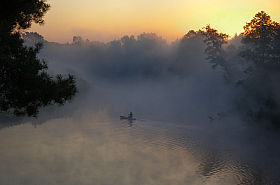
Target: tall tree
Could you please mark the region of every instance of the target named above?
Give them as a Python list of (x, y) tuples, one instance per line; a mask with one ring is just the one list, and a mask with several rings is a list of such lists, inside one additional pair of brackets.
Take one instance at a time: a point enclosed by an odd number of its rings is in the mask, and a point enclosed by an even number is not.
[(256, 112), (252, 112), (252, 114), (257, 115), (258, 118), (263, 118), (268, 119), (275, 123), (280, 121), (280, 113), (279, 115), (280, 103), (279, 91), (280, 89), (280, 60), (279, 62), (280, 54), (279, 50), (280, 36), (280, 27), (279, 23), (271, 20), (270, 16), (263, 11), (256, 13), (251, 21), (244, 26), (244, 30), (243, 34), (244, 36), (242, 40), (243, 46), (243, 51), (240, 52), (240, 56), (241, 56), (250, 64), (248, 69), (246, 71), (248, 75), (243, 81), (242, 84), (243, 88), (248, 92), (251, 98), (260, 109)]
[(276, 22), (271, 20), (270, 16), (263, 11), (257, 13), (253, 19), (244, 26), (244, 30), (243, 35), (246, 35), (245, 36), (242, 40), (242, 42), (248, 49), (240, 54), (248, 61), (253, 61), (254, 63), (256, 68), (264, 68), (271, 67), (272, 62), (271, 59), (273, 47), (273, 42), (275, 41), (275, 37), (279, 34), (277, 34), (277, 30), (279, 30), (279, 23)]
[(11, 113), (17, 116), (37, 116), (39, 108), (49, 105), (56, 104), (63, 105), (66, 101), (70, 101), (74, 97), (77, 92), (74, 76), (68, 74), (68, 78), (64, 78), (60, 75), (57, 75), (56, 78), (51, 77), (46, 71), (48, 67), (45, 60), (41, 60), (36, 57), (43, 45), (39, 43), (32, 47), (28, 47), (24, 45), (21, 36), (22, 31), (30, 27), (31, 27), (32, 22), (42, 25), (44, 24), (43, 17), (51, 6), (44, 0), (10, 0), (8, 1), (1, 1), (0, 5), (1, 9), (0, 14), (0, 111), (3, 113)]
[(223, 49), (223, 45), (227, 43), (228, 35), (223, 33), (219, 33), (216, 29), (210, 27), (210, 25), (207, 25), (201, 32), (206, 38), (204, 41), (204, 42), (207, 46), (205, 53), (209, 56), (206, 58), (210, 60), (210, 63), (213, 63), (213, 68), (217, 67), (219, 65), (222, 67), (226, 67), (225, 56), (225, 50)]
[(229, 35), (228, 35), (224, 33), (220, 33), (215, 29), (207, 25), (206, 27), (199, 31), (202, 35), (206, 37), (204, 41), (207, 47), (205, 50), (206, 55), (207, 53), (207, 57), (208, 61), (214, 65), (211, 66), (215, 69), (218, 65), (224, 71), (223, 76), (225, 80), (226, 83), (234, 83), (237, 79), (240, 74), (239, 75), (238, 67), (239, 63), (235, 60), (237, 60), (236, 55), (237, 50), (235, 46), (234, 45), (230, 45), (226, 47), (225, 46), (228, 42)]

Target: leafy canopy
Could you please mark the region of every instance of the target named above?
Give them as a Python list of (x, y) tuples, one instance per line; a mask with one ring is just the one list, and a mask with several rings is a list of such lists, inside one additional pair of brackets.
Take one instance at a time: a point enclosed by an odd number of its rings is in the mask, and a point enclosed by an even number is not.
[(43, 17), (50, 8), (50, 7), (49, 3), (48, 5), (45, 0), (11, 0), (7, 1), (1, 1), (1, 6), (2, 8), (0, 12), (1, 26), (2, 27), (11, 29), (15, 31), (15, 29), (17, 30), (30, 28), (32, 23), (33, 22), (37, 23), (41, 25), (45, 23), (44, 22)]
[(66, 101), (70, 101), (74, 97), (77, 92), (74, 76), (70, 75), (66, 78), (64, 78), (60, 75), (58, 75), (54, 78), (47, 73), (46, 71), (48, 67), (46, 61), (38, 59), (37, 55), (43, 46), (41, 43), (36, 44), (35, 47), (28, 47), (23, 44), (24, 42), (21, 36), (21, 32), (25, 29), (29, 28), (33, 22), (37, 23), (41, 25), (44, 23), (43, 17), (51, 6), (44, 0), (10, 0), (8, 1), (1, 1), (0, 22), (0, 111), (3, 113), (10, 113), (17, 116), (37, 116), (39, 108), (50, 105), (55, 104), (63, 105)]
[(261, 68), (274, 67), (270, 65), (275, 61), (272, 57), (272, 53), (276, 54), (275, 51), (277, 49), (276, 42), (279, 42), (279, 39), (277, 39), (280, 27), (279, 23), (271, 20), (270, 16), (263, 11), (257, 13), (253, 19), (244, 26), (244, 30), (243, 35), (246, 36), (242, 39), (242, 43), (247, 47), (247, 50), (241, 53), (241, 56), (248, 61), (253, 61), (257, 68)]
[(256, 13), (252, 20), (245, 25), (241, 40), (242, 46), (238, 48), (232, 45), (226, 47), (222, 47), (227, 43), (228, 36), (208, 26), (201, 32), (206, 38), (204, 41), (207, 47), (205, 52), (210, 63), (214, 63), (213, 67), (220, 66), (224, 71), (224, 75), (226, 82), (237, 82), (236, 85), (240, 86), (246, 91), (246, 101), (243, 105), (246, 109), (251, 110), (248, 115), (252, 116), (256, 120), (264, 119), (279, 126), (280, 116), (279, 112), (280, 108), (279, 90), (280, 72), (280, 27), (279, 23), (272, 21), (270, 16), (263, 11)]

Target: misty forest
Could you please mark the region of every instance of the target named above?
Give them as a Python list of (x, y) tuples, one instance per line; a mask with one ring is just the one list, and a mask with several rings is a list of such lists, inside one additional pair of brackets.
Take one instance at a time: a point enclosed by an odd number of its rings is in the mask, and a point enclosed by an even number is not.
[[(280, 180), (276, 172), (280, 163), (279, 159), (280, 97), (280, 24), (276, 22), (264, 11), (257, 12), (244, 26), (244, 32), (232, 38), (208, 25), (198, 30), (191, 30), (171, 44), (155, 33), (143, 33), (137, 36), (127, 35), (107, 43), (89, 40), (78, 35), (73, 36), (73, 42), (64, 44), (46, 41), (40, 33), (28, 31), (32, 24), (44, 24), (43, 17), (51, 7), (44, 1), (32, 1), (26, 6), (14, 5), (13, 1), (4, 2), (6, 10), (0, 13), (0, 82), (0, 121), (0, 132), (26, 125), (21, 123), (30, 123), (40, 131), (39, 127), (47, 127), (48, 123), (55, 123), (61, 133), (65, 138), (69, 129), (66, 123), (69, 118), (73, 119), (75, 128), (86, 133), (84, 137), (94, 138), (87, 135), (90, 129), (81, 130), (85, 124), (89, 124), (90, 120), (108, 121), (109, 118), (120, 124), (127, 124), (119, 120), (119, 116), (132, 111), (137, 119), (125, 127), (128, 137), (142, 133), (144, 137), (151, 139), (158, 135), (159, 145), (163, 143), (159, 136), (163, 134), (174, 142), (181, 142), (180, 149), (165, 149), (179, 152), (171, 159), (164, 158), (160, 148), (153, 154), (147, 154), (151, 149), (142, 144), (141, 154), (135, 154), (134, 159), (141, 161), (146, 155), (145, 162), (131, 162), (129, 157), (122, 163), (131, 165), (137, 163), (137, 172), (125, 181), (115, 176), (110, 176), (114, 182), (104, 180), (105, 174), (95, 181), (86, 181), (98, 184), (165, 184), (160, 180), (165, 179), (167, 184), (174, 182), (178, 184), (200, 184), (195, 177), (188, 177), (188, 181), (182, 177), (171, 178), (167, 174), (186, 172), (183, 157), (183, 145), (192, 145), (190, 150), (201, 157), (200, 163), (194, 172), (206, 178), (199, 182), (221, 184), (221, 179), (210, 178), (221, 173), (239, 173), (238, 178), (227, 184), (279, 184)], [(230, 170), (222, 164), (223, 157), (233, 158), (227, 146), (233, 146), (234, 155), (241, 156), (240, 166)], [(158, 160), (169, 167), (157, 174), (143, 172), (147, 167), (157, 171), (156, 167), (148, 165)], [(99, 166), (107, 172), (117, 174), (117, 165), (111, 160), (112, 169), (108, 170), (105, 166), (96, 160), (94, 164)], [(54, 179), (65, 178), (63, 184), (81, 184), (86, 177), (70, 182), (65, 174)], [(95, 142), (103, 146), (105, 134), (96, 130)], [(110, 134), (119, 133), (121, 128), (114, 126)], [(53, 163), (59, 161), (64, 166), (68, 159), (59, 160), (55, 157)], [(127, 156), (133, 156), (132, 150), (125, 151)], [(6, 174), (7, 167), (0, 168), (0, 172)], [(201, 143), (194, 146), (190, 138)], [(167, 164), (166, 160), (174, 161), (176, 165)], [(175, 144), (170, 143), (163, 146), (172, 148)], [(1, 162), (7, 154), (0, 153)], [(90, 164), (79, 158), (82, 165)], [(187, 136), (182, 130), (190, 130)], [(108, 142), (115, 142), (116, 138), (111, 138)], [(29, 185), (31, 180), (22, 182)], [(218, 151), (225, 150), (223, 156)], [(137, 135), (137, 142), (142, 141)], [(24, 137), (20, 131), (18, 135)], [(82, 145), (89, 144), (84, 141)], [(157, 159), (156, 155), (163, 157)], [(134, 128), (133, 132), (128, 130)], [(78, 162), (73, 162), (77, 166)]]
[[(215, 103), (221, 107), (216, 113), (221, 117), (233, 114), (238, 114), (248, 121), (254, 124), (260, 124), (265, 127), (276, 129), (280, 126), (280, 114), (279, 110), (280, 98), (280, 81), (280, 30), (279, 23), (272, 21), (269, 15), (262, 11), (256, 14), (254, 18), (244, 26), (244, 32), (231, 38), (226, 33), (220, 33), (209, 25), (198, 31), (191, 30), (181, 38), (169, 45), (163, 38), (153, 33), (143, 33), (137, 36), (124, 36), (118, 40), (107, 43), (85, 40), (80, 36), (74, 36), (72, 43), (63, 44), (47, 42), (41, 34), (30, 32), (24, 32), (21, 36), (23, 40), (19, 39), (19, 43), (24, 41), (24, 49), (29, 50), (29, 55), (33, 55), (33, 60), (37, 62), (38, 68), (35, 72), (42, 77), (41, 81), (32, 81), (30, 72), (23, 71), (22, 66), (13, 66), (9, 63), (3, 63), (2, 74), (2, 95), (1, 108), (3, 113), (12, 111), (17, 116), (25, 113), (29, 116), (38, 115), (33, 112), (28, 112), (35, 103), (38, 107), (49, 105), (43, 101), (58, 103), (72, 99), (76, 92), (74, 85), (74, 77), (85, 80), (83, 86), (88, 82), (84, 79), (89, 78), (96, 83), (121, 83), (131, 85), (142, 84), (142, 82), (166, 83), (189, 81), (196, 81), (194, 86), (182, 93), (180, 98), (183, 102), (188, 95), (188, 91), (194, 91), (198, 87), (206, 91), (201, 92), (197, 91), (197, 100), (205, 98), (205, 107), (209, 106), (208, 101), (215, 101), (217, 94), (212, 91), (220, 91), (222, 87), (225, 92), (220, 92), (225, 99)], [(67, 80), (63, 81), (60, 74), (56, 77), (59, 84), (43, 84), (49, 74), (45, 71), (48, 65), (52, 67), (53, 73), (58, 72), (64, 68), (65, 72), (72, 73)], [(62, 83), (66, 84), (71, 82), (72, 93), (61, 99), (51, 98), (52, 94), (48, 91), (54, 88), (50, 85), (56, 85), (56, 88), (62, 88)], [(36, 90), (23, 89), (16, 85), (23, 85), (27, 88), (32, 88), (36, 83)], [(15, 104), (25, 98), (26, 107)], [(224, 82), (224, 87), (216, 83), (222, 78)], [(31, 100), (29, 96), (34, 98), (36, 94), (40, 100)], [(212, 116), (213, 112), (205, 112), (205, 116)], [(11, 85), (11, 79), (20, 84)], [(27, 97), (23, 97), (22, 91), (27, 91)], [(8, 81), (13, 90), (6, 88)], [(176, 111), (183, 114), (188, 109)], [(192, 106), (186, 100), (185, 107)], [(21, 92), (13, 92), (16, 88)], [(57, 96), (64, 93), (56, 92)], [(22, 77), (28, 75), (28, 80)], [(12, 99), (18, 99), (15, 103)], [(37, 54), (41, 59), (37, 59)], [(25, 65), (35, 65), (34, 63)]]

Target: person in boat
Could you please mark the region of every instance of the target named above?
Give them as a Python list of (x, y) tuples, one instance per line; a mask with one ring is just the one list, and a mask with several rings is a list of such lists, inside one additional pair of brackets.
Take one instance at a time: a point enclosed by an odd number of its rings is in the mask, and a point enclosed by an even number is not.
[(128, 118), (131, 119), (133, 118), (133, 115), (131, 111), (128, 115)]

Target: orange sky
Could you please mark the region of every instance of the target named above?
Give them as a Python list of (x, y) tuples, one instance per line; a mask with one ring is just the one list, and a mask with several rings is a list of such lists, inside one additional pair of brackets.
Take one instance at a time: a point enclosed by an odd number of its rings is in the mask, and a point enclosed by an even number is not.
[(29, 31), (37, 32), (50, 42), (57, 42), (61, 43), (72, 42), (73, 36), (81, 36), (85, 39), (106, 42), (118, 39), (125, 35), (132, 35), (136, 36), (144, 32), (148, 33), (153, 32), (167, 40), (169, 43), (181, 37), (191, 29), (197, 30), (209, 24), (220, 32), (224, 32), (232, 36), (243, 31), (243, 26), (253, 18), (256, 13), (262, 10), (269, 14), (274, 21), (280, 22), (280, 0), (184, 0), (92, 0), (49, 0), (47, 1), (51, 6), (50, 11), (45, 15), (45, 26), (33, 25)]

